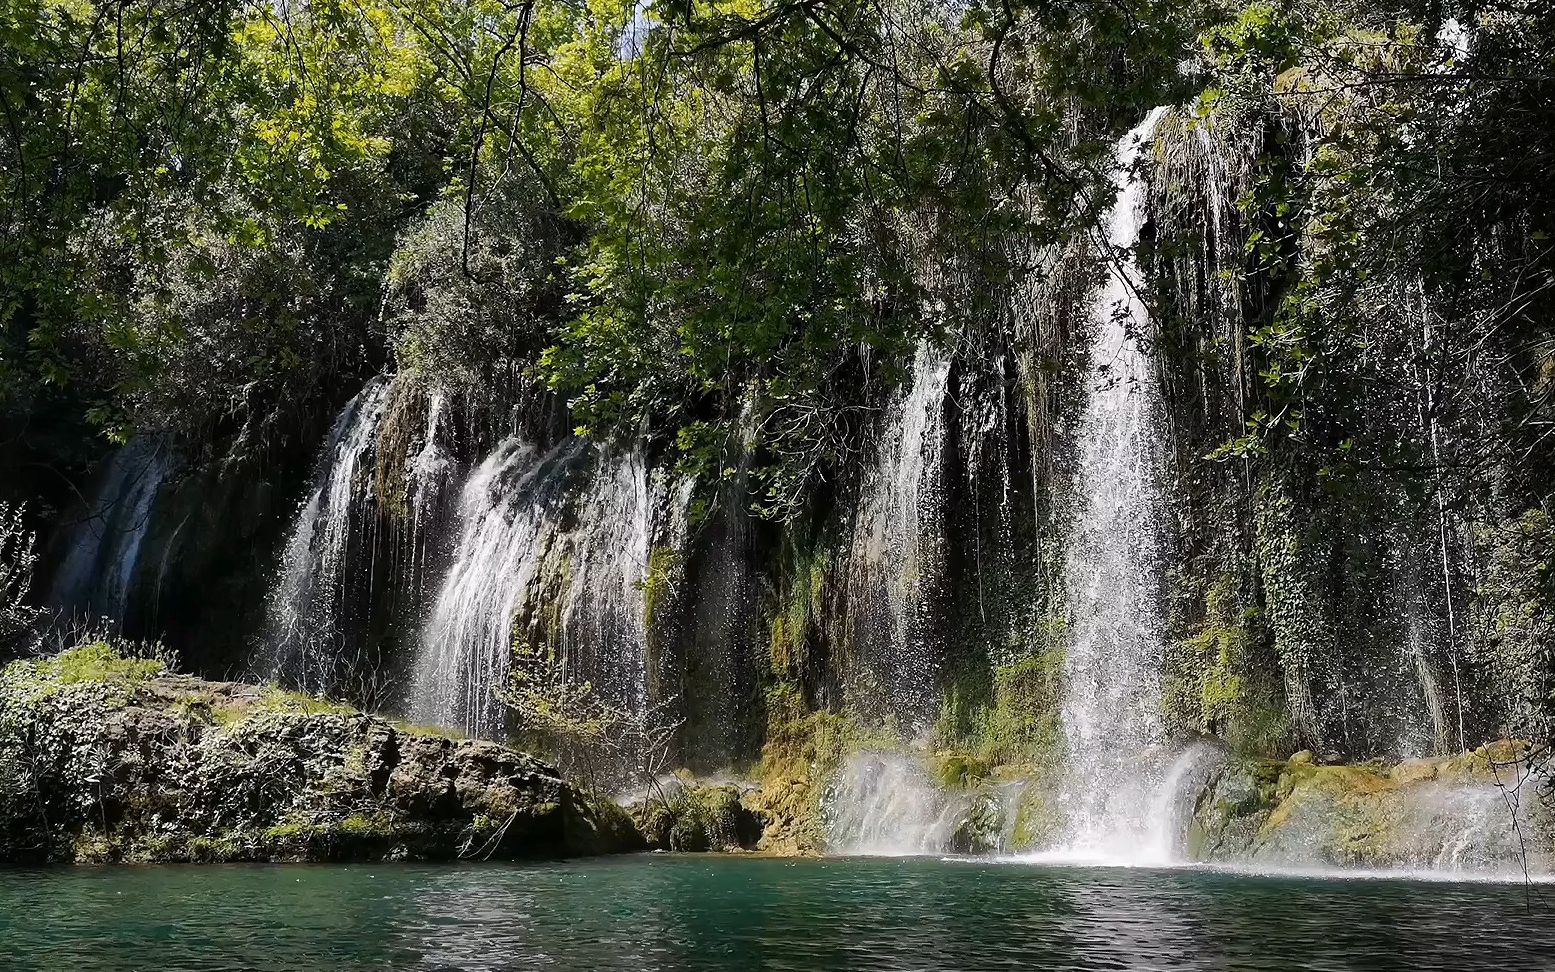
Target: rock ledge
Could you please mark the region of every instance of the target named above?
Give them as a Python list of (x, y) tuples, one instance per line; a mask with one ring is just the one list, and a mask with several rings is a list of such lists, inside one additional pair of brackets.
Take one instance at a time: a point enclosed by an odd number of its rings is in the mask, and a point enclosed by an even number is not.
[(546, 763), (488, 741), (451, 738), (267, 686), (213, 682), (166, 673), (158, 662), (121, 658), (105, 646), (94, 644), (48, 660), (15, 662), (0, 671), (0, 862), (101, 862), (511, 859), (584, 855), (636, 849), (642, 842), (622, 810), (571, 785)]

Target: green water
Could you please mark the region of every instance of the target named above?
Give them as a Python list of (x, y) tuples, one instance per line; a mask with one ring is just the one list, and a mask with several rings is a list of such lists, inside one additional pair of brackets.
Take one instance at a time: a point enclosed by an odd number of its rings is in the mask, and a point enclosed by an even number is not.
[(128, 970), (634, 970), (1038, 969), (1043, 970), (1545, 970), (1555, 968), (1555, 921), (1544, 890), (1511, 885), (1245, 876), (1197, 871), (1074, 868), (914, 859), (773, 860), (706, 856), (642, 856), (589, 862), (522, 866), (226, 866), (0, 871), (0, 967), (10, 972)]

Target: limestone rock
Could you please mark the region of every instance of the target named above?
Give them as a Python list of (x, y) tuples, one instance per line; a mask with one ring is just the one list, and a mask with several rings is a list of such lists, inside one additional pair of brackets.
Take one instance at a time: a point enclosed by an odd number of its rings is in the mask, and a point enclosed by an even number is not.
[(487, 741), (448, 738), (276, 689), (168, 675), (154, 668), (89, 667), (84, 676), (57, 660), (13, 663), (0, 673), (0, 861), (356, 860), (554, 857), (634, 849), (642, 844), (621, 809), (585, 795), (543, 762)]
[(1555, 805), (1547, 778), (1524, 779), (1519, 788), (1518, 759), (1530, 751), (1527, 743), (1503, 742), (1456, 756), (1409, 760), (1396, 765), (1323, 765), (1301, 753), (1285, 762), (1228, 759), (1197, 804), (1189, 833), (1189, 850), (1196, 859), (1281, 865), (1496, 871), (1519, 875), (1523, 868), (1544, 873), (1555, 867)]

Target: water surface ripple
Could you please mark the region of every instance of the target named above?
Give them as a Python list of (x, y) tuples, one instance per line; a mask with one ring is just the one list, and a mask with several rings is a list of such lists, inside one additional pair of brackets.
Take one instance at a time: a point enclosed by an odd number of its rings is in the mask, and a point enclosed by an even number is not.
[(640, 856), (587, 862), (506, 866), (224, 866), (0, 871), (0, 965), (8, 970), (262, 972), (285, 970), (796, 970), (1240, 970), (1279, 972), (1306, 970), (1510, 970), (1555, 968), (1555, 927), (1546, 886), (1258, 876), (1190, 870), (1026, 866), (919, 858), (787, 860), (693, 856)]

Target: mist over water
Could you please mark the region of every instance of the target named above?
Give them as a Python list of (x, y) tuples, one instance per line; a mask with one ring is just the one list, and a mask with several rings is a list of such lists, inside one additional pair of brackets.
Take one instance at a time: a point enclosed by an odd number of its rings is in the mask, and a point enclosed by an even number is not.
[(910, 754), (861, 752), (849, 758), (837, 775), (823, 801), (823, 819), (829, 838), (828, 850), (837, 853), (876, 856), (901, 856), (943, 853), (950, 848), (955, 831), (965, 816), (965, 802), (946, 792), (931, 779), (922, 763)]

